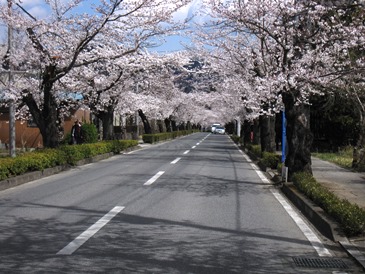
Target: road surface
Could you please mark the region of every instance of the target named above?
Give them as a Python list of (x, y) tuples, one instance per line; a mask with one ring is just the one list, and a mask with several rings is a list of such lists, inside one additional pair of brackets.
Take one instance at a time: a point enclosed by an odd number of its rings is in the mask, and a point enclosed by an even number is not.
[(83, 166), (11, 189), (0, 192), (0, 273), (7, 273), (314, 273), (360, 273), (360, 268), (334, 243), (318, 234), (301, 216), (246, 156), (234, 144), (227, 135), (216, 135), (208, 133), (197, 133), (192, 135), (120, 155), (95, 163)]

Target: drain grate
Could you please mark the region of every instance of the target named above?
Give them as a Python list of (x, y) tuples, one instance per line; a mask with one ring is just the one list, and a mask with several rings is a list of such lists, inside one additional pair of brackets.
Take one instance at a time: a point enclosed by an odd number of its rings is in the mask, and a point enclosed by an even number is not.
[(293, 257), (294, 262), (296, 266), (300, 267), (317, 268), (332, 268), (343, 269), (347, 269), (348, 267), (342, 260), (334, 258), (317, 258), (297, 257)]

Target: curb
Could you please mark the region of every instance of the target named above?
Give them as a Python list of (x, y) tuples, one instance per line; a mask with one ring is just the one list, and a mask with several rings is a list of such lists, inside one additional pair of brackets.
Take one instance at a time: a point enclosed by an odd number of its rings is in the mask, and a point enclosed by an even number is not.
[(36, 180), (56, 174), (66, 170), (70, 169), (70, 166), (64, 165), (62, 166), (58, 166), (50, 168), (48, 168), (42, 171), (36, 171), (30, 172), (0, 181), (0, 191), (15, 187), (29, 182), (35, 180)]
[[(335, 242), (338, 242), (348, 255), (352, 257), (363, 269), (365, 272), (365, 257), (364, 255), (355, 244), (348, 240), (339, 226), (339, 224), (330, 218), (324, 211), (324, 210), (315, 204), (305, 196), (298, 191), (292, 183), (282, 183), (281, 189), (284, 194), (303, 214), (316, 228), (321, 234)], [(278, 175), (274, 172), (269, 169), (266, 173), (270, 180), (276, 183), (278, 182)]]
[(362, 267), (365, 272), (365, 256), (360, 252), (358, 248), (349, 241), (346, 239), (347, 240), (339, 241), (340, 244), (348, 254), (354, 258)]
[(338, 224), (327, 215), (324, 210), (315, 204), (307, 198), (296, 189), (292, 183), (284, 183), (281, 189), (285, 195), (303, 214), (316, 228), (322, 234), (333, 241), (338, 242), (347, 239)]
[[(68, 170), (74, 167), (80, 166), (91, 163), (100, 161), (109, 158), (113, 156), (118, 155), (111, 152), (109, 153), (102, 154), (89, 158), (83, 159), (77, 162), (75, 166), (65, 165), (57, 166), (40, 171), (27, 172), (27, 173), (8, 178), (4, 180), (0, 181), (0, 191), (15, 187), (26, 183), (46, 177)], [(122, 151), (120, 154), (126, 153), (131, 151), (140, 149), (140, 146), (135, 146)]]

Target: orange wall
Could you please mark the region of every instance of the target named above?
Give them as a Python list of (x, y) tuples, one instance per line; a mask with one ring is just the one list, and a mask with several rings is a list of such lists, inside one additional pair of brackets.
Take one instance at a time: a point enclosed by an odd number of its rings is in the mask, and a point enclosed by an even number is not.
[[(21, 121), (17, 120), (15, 124), (15, 128), (16, 148), (37, 148), (43, 146), (43, 142), (42, 137), (38, 128), (36, 127), (29, 127), (27, 121)], [(90, 123), (90, 112), (87, 110), (78, 110), (69, 118), (65, 119), (64, 127), (64, 131), (65, 135), (70, 132), (73, 124), (78, 119), (84, 123)], [(2, 144), (9, 144), (9, 117), (8, 113), (4, 113), (0, 115), (0, 140)]]

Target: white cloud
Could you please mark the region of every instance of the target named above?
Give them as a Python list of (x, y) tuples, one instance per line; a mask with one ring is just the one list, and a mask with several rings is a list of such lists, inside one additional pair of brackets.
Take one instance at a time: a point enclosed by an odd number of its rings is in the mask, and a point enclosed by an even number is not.
[(185, 6), (180, 8), (178, 11), (173, 14), (173, 20), (177, 22), (182, 22), (186, 20), (186, 19), (190, 19), (195, 13), (195, 11), (199, 10), (199, 9), (201, 5), (201, 0), (194, 0)]
[(38, 19), (44, 18), (48, 16), (49, 15), (49, 11), (43, 6), (36, 6), (34, 7), (33, 7), (28, 10), (27, 11), (34, 17)]
[(31, 7), (40, 5), (45, 4), (44, 0), (18, 0), (17, 3), (18, 3), (25, 8), (26, 7)]

